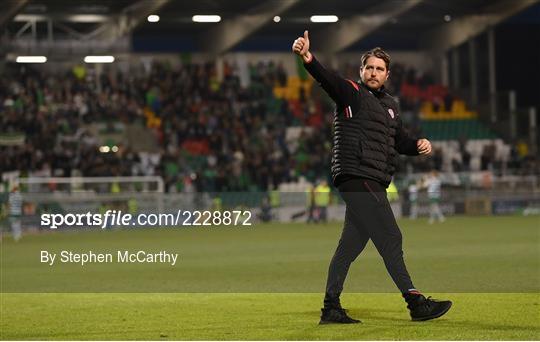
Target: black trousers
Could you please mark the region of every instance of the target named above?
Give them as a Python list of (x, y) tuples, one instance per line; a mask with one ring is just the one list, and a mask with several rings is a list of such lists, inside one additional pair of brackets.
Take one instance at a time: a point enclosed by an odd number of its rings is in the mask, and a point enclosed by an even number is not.
[(403, 259), (402, 242), (402, 234), (397, 224), (386, 195), (386, 190), (381, 184), (372, 180), (355, 178), (345, 181), (338, 186), (340, 193), (346, 204), (346, 213), (343, 231), (336, 250), (329, 267), (324, 303), (325, 307), (340, 307), (339, 299), (350, 265), (364, 249), (370, 238), (382, 257), (387, 270), (394, 282), (401, 292), (405, 293), (414, 288)]

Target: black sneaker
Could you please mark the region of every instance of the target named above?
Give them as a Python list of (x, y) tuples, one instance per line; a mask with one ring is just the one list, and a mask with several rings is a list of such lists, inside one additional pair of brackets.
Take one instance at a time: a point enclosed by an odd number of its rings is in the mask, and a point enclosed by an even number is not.
[(321, 318), (319, 324), (348, 324), (361, 323), (361, 320), (354, 319), (348, 316), (346, 310), (342, 308), (321, 308), (322, 313)]
[(433, 299), (430, 297), (427, 298), (420, 294), (407, 294), (403, 296), (408, 304), (407, 307), (410, 311), (410, 314), (413, 321), (424, 321), (434, 319), (440, 317), (446, 313), (450, 309), (452, 305), (452, 301), (441, 301)]

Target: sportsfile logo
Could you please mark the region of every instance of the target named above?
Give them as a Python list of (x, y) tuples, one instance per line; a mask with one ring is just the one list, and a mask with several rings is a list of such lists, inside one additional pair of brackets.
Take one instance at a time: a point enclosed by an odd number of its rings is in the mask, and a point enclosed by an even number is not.
[(107, 210), (104, 214), (93, 213), (43, 214), (39, 217), (41, 218), (40, 225), (52, 229), (56, 229), (60, 227), (100, 227), (102, 230), (108, 227), (127, 226), (135, 227), (138, 226), (205, 226), (252, 226), (251, 219), (252, 215), (250, 211), (242, 211), (238, 210), (226, 211), (191, 211), (179, 210), (174, 214), (170, 213), (148, 214), (141, 214), (133, 215), (129, 213), (124, 213), (120, 210)]

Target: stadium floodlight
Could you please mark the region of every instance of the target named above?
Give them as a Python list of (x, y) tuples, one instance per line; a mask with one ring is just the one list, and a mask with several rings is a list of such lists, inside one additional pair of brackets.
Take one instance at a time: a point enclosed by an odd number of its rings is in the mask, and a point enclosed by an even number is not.
[(273, 21), (277, 23), (281, 21), (281, 17), (279, 16), (274, 16)]
[(156, 23), (154, 22), (159, 22), (160, 18), (159, 15), (152, 14), (147, 17), (147, 21), (149, 22)]
[[(106, 15), (94, 14), (76, 14), (72, 15), (66, 15), (61, 17), (61, 21), (80, 23), (93, 23), (104, 22), (109, 19)], [(18, 22), (38, 22), (47, 21), (52, 19), (46, 15), (36, 14), (17, 14), (13, 19), (13, 21)]]
[(221, 20), (221, 16), (217, 15), (194, 15), (192, 18), (193, 22), (207, 23), (211, 23), (220, 22)]
[(43, 56), (20, 56), (16, 57), (16, 62), (19, 63), (44, 63), (47, 61), (47, 57)]
[(334, 15), (314, 15), (310, 17), (310, 21), (316, 23), (333, 23), (338, 21), (339, 20), (338, 16)]
[(104, 22), (108, 20), (107, 16), (103, 15), (91, 14), (78, 14), (74, 15), (71, 15), (67, 17), (67, 21), (73, 22), (84, 23), (91, 23)]
[(87, 56), (84, 58), (84, 62), (87, 63), (110, 63), (114, 62), (115, 59), (114, 56)]
[(13, 21), (18, 22), (22, 22), (41, 21), (46, 21), (47, 19), (48, 18), (44, 15), (34, 14), (17, 14), (13, 19)]

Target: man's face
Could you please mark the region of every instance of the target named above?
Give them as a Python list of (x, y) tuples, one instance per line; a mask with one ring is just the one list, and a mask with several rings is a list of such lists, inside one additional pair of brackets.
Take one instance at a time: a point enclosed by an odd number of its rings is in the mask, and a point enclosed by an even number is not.
[(389, 74), (384, 60), (374, 56), (370, 56), (366, 61), (365, 65), (361, 69), (361, 78), (364, 84), (366, 84), (370, 89), (374, 89), (376, 90), (382, 87), (387, 79)]

